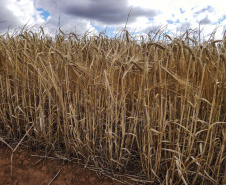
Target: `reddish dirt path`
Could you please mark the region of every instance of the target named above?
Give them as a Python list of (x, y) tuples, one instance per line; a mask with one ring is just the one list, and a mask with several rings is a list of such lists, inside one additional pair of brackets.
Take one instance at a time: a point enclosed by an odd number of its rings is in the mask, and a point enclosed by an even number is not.
[[(32, 152), (17, 150), (13, 156), (12, 177), (11, 174), (11, 150), (1, 143), (0, 144), (0, 185), (48, 185), (49, 183), (52, 185), (96, 185), (100, 184), (107, 185), (120, 185), (120, 183), (102, 175), (96, 173), (87, 169), (83, 169), (76, 164), (63, 164), (63, 160), (59, 160), (43, 159), (39, 157), (32, 157)], [(54, 179), (55, 175), (57, 177)]]

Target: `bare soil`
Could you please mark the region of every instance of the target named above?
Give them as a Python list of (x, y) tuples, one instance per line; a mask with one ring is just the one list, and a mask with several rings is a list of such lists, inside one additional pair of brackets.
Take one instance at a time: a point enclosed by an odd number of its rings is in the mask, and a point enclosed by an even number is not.
[(12, 163), (12, 176), (11, 173), (11, 150), (1, 143), (0, 144), (0, 185), (4, 185), (8, 184), (13, 185), (49, 185), (47, 184), (56, 185), (96, 185), (100, 184), (107, 185), (111, 185), (122, 184), (117, 181), (113, 181), (112, 179), (94, 171), (88, 169), (84, 169), (77, 164), (68, 162), (64, 162), (63, 160), (57, 160), (53, 158), (45, 158), (40, 156), (34, 155), (33, 151), (23, 150), (19, 149), (14, 153)]

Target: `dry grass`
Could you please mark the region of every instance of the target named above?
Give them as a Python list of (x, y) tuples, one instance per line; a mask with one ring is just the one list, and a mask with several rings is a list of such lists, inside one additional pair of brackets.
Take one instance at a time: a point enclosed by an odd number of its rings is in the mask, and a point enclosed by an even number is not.
[(141, 182), (145, 180), (159, 184), (221, 184), (224, 175), (226, 151), (225, 152), (226, 138), (226, 67), (225, 58), (226, 40), (208, 42), (199, 46), (195, 40), (190, 44), (182, 39), (173, 39), (167, 35), (165, 37), (170, 43), (163, 41), (147, 43), (143, 42), (139, 45), (132, 39), (128, 31), (124, 31), (119, 37), (109, 38), (104, 35), (88, 38), (86, 34), (81, 39), (74, 33), (66, 34), (61, 30), (54, 41), (46, 36), (43, 31), (38, 34), (23, 29), (20, 34), (10, 35), (6, 33), (0, 37), (0, 139), (6, 143), (11, 139), (17, 140), (24, 138), (23, 142), (31, 147), (38, 146), (44, 150), (53, 152), (66, 151), (70, 155), (101, 171), (118, 178), (122, 175), (129, 180)]

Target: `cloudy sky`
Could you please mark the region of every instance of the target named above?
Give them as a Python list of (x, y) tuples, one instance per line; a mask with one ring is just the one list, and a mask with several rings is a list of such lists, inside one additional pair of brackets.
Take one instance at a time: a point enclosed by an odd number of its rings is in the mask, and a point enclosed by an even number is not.
[(226, 28), (226, 0), (0, 0), (0, 33), (4, 33), (9, 28), (17, 28), (21, 27), (25, 24), (32, 25), (40, 25), (44, 26), (47, 32), (53, 32), (57, 27), (60, 18), (60, 24), (62, 30), (74, 31), (78, 34), (84, 34), (88, 29), (94, 33), (98, 33), (106, 28), (108, 35), (113, 35), (124, 28), (129, 12), (131, 11), (127, 25), (127, 29), (131, 32), (142, 34), (146, 34), (158, 26), (164, 26), (168, 32), (172, 34), (179, 34), (189, 28), (195, 29), (201, 26), (204, 36), (208, 36), (217, 26), (216, 38), (221, 38)]

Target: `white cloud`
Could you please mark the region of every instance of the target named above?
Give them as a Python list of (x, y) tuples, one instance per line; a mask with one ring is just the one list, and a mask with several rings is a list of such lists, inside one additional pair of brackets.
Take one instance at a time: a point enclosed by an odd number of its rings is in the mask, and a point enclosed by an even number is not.
[[(128, 30), (132, 32), (147, 33), (152, 29), (162, 25), (162, 26), (167, 25), (168, 30), (170, 30), (172, 34), (177, 34), (181, 31), (190, 28), (194, 29), (199, 27), (200, 21), (204, 29), (204, 33), (207, 35), (213, 31), (220, 20), (222, 26), (218, 28), (216, 35), (217, 38), (221, 38), (226, 26), (226, 22), (225, 3), (221, 0), (182, 0), (144, 0), (140, 1), (136, 0), (82, 0), (84, 1), (76, 0), (12, 0), (0, 0), (0, 6), (1, 10), (0, 15), (0, 21), (7, 21), (0, 24), (0, 31), (6, 30), (10, 24), (16, 27), (21, 27), (29, 21), (30, 25), (47, 23), (45, 27), (48, 32), (56, 29), (60, 17), (62, 29), (74, 31), (81, 35), (90, 28), (97, 32), (96, 27), (100, 27), (104, 29), (108, 26), (118, 31), (124, 28), (129, 11), (131, 6), (132, 9), (127, 26)], [(50, 15), (46, 21), (37, 8), (41, 8), (50, 13)]]
[[(157, 15), (151, 25), (168, 24), (168, 28), (170, 30), (176, 35), (176, 31), (179, 31), (183, 26), (182, 31), (185, 28), (190, 28), (194, 29), (199, 27), (199, 23), (202, 21), (203, 24), (206, 25), (204, 31), (206, 35), (210, 34), (215, 29), (217, 24), (222, 17), (226, 15), (225, 10), (226, 2), (224, 3), (220, 0), (214, 0), (216, 1), (208, 0), (182, 0), (184, 1), (178, 0), (156, 0), (158, 1), (146, 0), (141, 1), (133, 0), (129, 0), (130, 5), (134, 7), (138, 6), (140, 7), (153, 8), (159, 10), (162, 14)], [(224, 26), (218, 28), (218, 30), (216, 34), (216, 38), (221, 38), (223, 30), (225, 24), (224, 20), (221, 24)], [(132, 24), (140, 25), (140, 24), (137, 20), (137, 22)], [(166, 22), (168, 20), (173, 24)]]
[(45, 21), (40, 14), (36, 9), (34, 6), (34, 5), (33, 1), (29, 0), (0, 0), (0, 6), (1, 10), (0, 15), (0, 21), (3, 21), (3, 24), (0, 24), (0, 31), (1, 31), (5, 32), (9, 25), (10, 26), (13, 28), (24, 26), (27, 22), (29, 26), (30, 25), (41, 24), (45, 22)]

